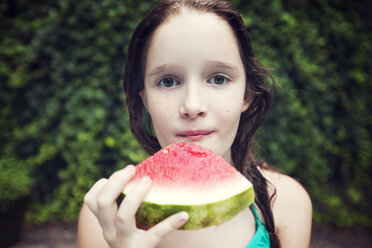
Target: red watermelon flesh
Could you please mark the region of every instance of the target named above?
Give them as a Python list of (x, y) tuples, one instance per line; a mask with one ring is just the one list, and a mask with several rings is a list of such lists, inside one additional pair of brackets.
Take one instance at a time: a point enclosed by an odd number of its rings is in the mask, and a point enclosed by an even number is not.
[(143, 177), (148, 175), (152, 180), (152, 185), (150, 190), (146, 196), (136, 216), (137, 221), (139, 225), (150, 227), (154, 225), (172, 214), (182, 211), (187, 211), (189, 214), (189, 221), (185, 224), (184, 229), (196, 229), (214, 225), (219, 225), (229, 220), (251, 204), (254, 199), (253, 186), (246, 178), (220, 156), (214, 153), (210, 150), (199, 146), (193, 143), (175, 143), (164, 148), (136, 166), (136, 174), (133, 179), (124, 189), (124, 195)]

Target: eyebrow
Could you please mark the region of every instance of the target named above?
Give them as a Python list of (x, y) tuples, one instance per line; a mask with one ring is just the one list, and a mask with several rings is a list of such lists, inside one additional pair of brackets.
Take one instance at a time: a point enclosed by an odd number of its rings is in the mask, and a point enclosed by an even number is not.
[(239, 67), (235, 65), (227, 62), (217, 61), (211, 61), (207, 63), (207, 66), (215, 67), (220, 68), (227, 69), (233, 71), (238, 71)]
[[(238, 66), (232, 64), (227, 62), (217, 61), (210, 61), (206, 63), (207, 67), (214, 67), (226, 69), (233, 71), (237, 71), (238, 70)], [(149, 72), (149, 76), (153, 76), (161, 73), (164, 71), (168, 70), (168, 69), (173, 67), (173, 66), (168, 64), (164, 64), (162, 65), (157, 67)]]
[(154, 70), (150, 71), (149, 76), (153, 76), (163, 72), (163, 71), (167, 70), (170, 66), (167, 64), (163, 64), (165, 65), (162, 65), (158, 67), (157, 66)]

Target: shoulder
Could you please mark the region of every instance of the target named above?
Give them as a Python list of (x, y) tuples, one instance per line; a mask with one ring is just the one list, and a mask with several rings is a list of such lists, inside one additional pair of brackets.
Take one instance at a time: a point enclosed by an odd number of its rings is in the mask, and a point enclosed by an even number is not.
[(308, 247), (310, 241), (312, 218), (312, 205), (310, 197), (308, 193), (302, 185), (294, 179), (288, 176), (278, 172), (267, 170), (262, 170), (263, 175), (272, 185), (275, 189), (269, 187), (269, 193), (272, 194), (276, 189), (276, 195), (273, 201), (273, 212), (275, 224), (278, 230), (278, 236), (283, 247)]
[(103, 247), (101, 248), (108, 247), (108, 246), (105, 240), (104, 240), (101, 227), (97, 219), (94, 214), (90, 211), (88, 207), (84, 204), (80, 212), (80, 214), (78, 222), (78, 238), (79, 248), (83, 248), (87, 247), (91, 248), (98, 247)]
[[(308, 193), (302, 185), (298, 181), (293, 178), (279, 172), (264, 169), (261, 171), (263, 175), (274, 187), (276, 191), (276, 197), (274, 201), (274, 205), (284, 204), (286, 206), (292, 206), (290, 205), (306, 207), (312, 209), (311, 199)], [(269, 187), (269, 193), (273, 193), (274, 189)]]

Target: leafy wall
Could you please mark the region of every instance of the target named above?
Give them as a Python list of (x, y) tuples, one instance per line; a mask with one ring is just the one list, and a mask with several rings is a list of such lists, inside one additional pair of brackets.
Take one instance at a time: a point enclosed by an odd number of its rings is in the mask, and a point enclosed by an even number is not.
[[(121, 1), (107, 0), (95, 1), (81, 0), (39, 1), (11, 0), (0, 2), (1, 25), (0, 46), (0, 129), (0, 167), (0, 178), (15, 178), (14, 169), (9, 170), (10, 165), (16, 165), (21, 187), (29, 187), (32, 198), (28, 216), (29, 221), (40, 223), (56, 219), (76, 220), (85, 193), (95, 181), (130, 163), (136, 163), (147, 157), (130, 133), (121, 84), (127, 46), (131, 33), (140, 19), (156, 1), (132, 0)], [(372, 214), (368, 207), (371, 203), (371, 131), (372, 117), (370, 108), (372, 99), (372, 81), (370, 75), (372, 67), (371, 30), (372, 22), (367, 1), (353, 1), (320, 0), (312, 1), (270, 0), (250, 1), (236, 0), (232, 3), (239, 9), (249, 30), (255, 51), (262, 64), (273, 69), (273, 73), (278, 83), (273, 108), (257, 136), (260, 147), (259, 156), (297, 179), (309, 190), (315, 209), (314, 219), (315, 223), (331, 223), (340, 226), (372, 225)], [(1, 182), (0, 198), (8, 195), (12, 179), (8, 184)], [(13, 183), (14, 192), (23, 194)]]

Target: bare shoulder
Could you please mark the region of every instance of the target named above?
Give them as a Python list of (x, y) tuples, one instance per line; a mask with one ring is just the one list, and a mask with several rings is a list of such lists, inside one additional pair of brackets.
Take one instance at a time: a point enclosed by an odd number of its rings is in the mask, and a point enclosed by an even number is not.
[(301, 206), (305, 207), (312, 208), (310, 196), (303, 186), (296, 180), (284, 174), (278, 172), (266, 170), (262, 170), (263, 176), (276, 188), (277, 194), (274, 205), (283, 204), (288, 207), (292, 205), (297, 207)]
[(94, 214), (90, 211), (88, 207), (84, 204), (81, 210), (78, 223), (78, 238), (79, 248), (86, 248), (103, 247), (101, 248), (108, 247), (108, 246), (105, 240), (104, 240), (101, 227), (97, 219)]
[[(312, 218), (312, 205), (310, 197), (308, 193), (300, 183), (294, 179), (278, 172), (266, 170), (262, 170), (262, 173), (267, 180), (276, 188), (276, 196), (273, 205), (273, 212), (275, 224), (277, 226), (279, 238), (283, 247), (308, 247), (310, 242)], [(274, 191), (270, 190), (271, 194)]]

